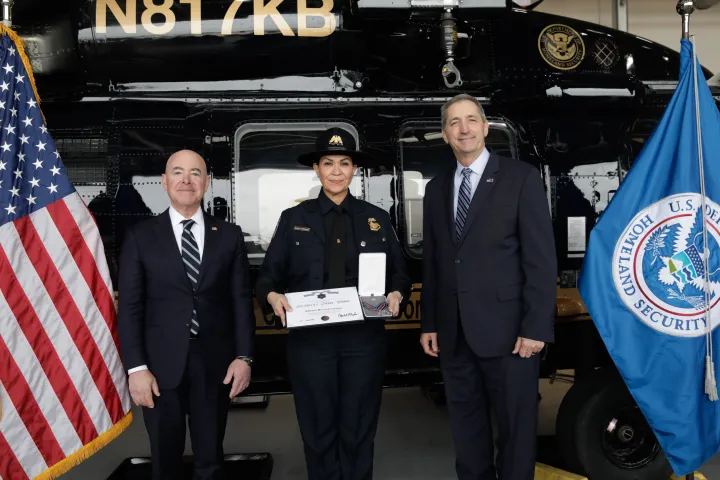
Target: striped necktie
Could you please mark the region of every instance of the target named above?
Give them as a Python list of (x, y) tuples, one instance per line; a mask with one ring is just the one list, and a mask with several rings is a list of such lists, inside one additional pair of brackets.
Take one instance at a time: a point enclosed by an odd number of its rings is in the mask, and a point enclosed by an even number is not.
[(456, 241), (459, 242), (467, 217), (471, 200), (471, 184), (470, 175), (473, 171), (469, 168), (465, 168), (461, 171), (464, 177), (459, 190), (455, 225)]
[[(191, 229), (195, 222), (191, 220), (182, 220), (183, 230), (181, 238), (181, 245), (182, 257), (186, 272), (192, 286), (194, 292), (197, 290), (197, 286), (201, 261), (199, 249), (196, 241)], [(199, 330), (199, 325), (197, 318), (196, 308), (194, 304), (193, 311), (191, 320), (192, 324), (190, 329), (193, 337), (196, 336)]]

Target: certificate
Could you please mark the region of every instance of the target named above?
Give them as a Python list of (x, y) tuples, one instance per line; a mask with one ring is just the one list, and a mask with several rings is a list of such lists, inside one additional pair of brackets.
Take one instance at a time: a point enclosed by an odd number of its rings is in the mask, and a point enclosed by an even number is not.
[(286, 313), (286, 320), (287, 328), (293, 328), (351, 323), (365, 320), (358, 296), (358, 290), (354, 287), (290, 293), (285, 294), (292, 311)]

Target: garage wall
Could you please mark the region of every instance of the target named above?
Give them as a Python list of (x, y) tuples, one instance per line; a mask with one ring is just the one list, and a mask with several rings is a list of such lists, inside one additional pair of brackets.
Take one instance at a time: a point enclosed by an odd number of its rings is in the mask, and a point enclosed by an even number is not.
[[(628, 32), (665, 45), (674, 50), (678, 51), (681, 34), (681, 18), (675, 9), (678, 0), (628, 0)], [(706, 10), (697, 10), (691, 15), (690, 28), (698, 47), (698, 55), (701, 63), (715, 73), (720, 73), (720, 51), (717, 47), (720, 43), (720, 4)], [(616, 0), (545, 0), (536, 10), (561, 15), (613, 27), (613, 5)]]

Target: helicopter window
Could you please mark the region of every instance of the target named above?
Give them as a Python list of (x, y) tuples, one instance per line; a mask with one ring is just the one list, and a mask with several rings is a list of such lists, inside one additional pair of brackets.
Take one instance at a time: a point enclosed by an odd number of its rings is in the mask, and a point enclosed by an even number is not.
[[(430, 180), (449, 164), (456, 162), (452, 152), (445, 143), (437, 124), (408, 124), (400, 132), (400, 146), (402, 167), (405, 227), (405, 240), (410, 255), (418, 257), (422, 256), (423, 232), (423, 200), (425, 187)], [(503, 123), (491, 121), (485, 145), (489, 151), (506, 156), (516, 157), (514, 136), (510, 129)]]
[[(350, 125), (338, 122), (309, 122), (305, 123), (261, 123), (245, 124), (238, 129), (235, 136), (236, 163), (235, 167), (233, 191), (234, 218), (236, 223), (241, 226), (246, 236), (246, 244), (250, 264), (260, 265), (274, 233), (281, 212), (307, 199), (316, 198), (322, 186), (314, 170), (296, 163), (298, 155), (315, 150), (315, 136), (321, 131), (334, 126), (342, 126), (358, 138), (357, 130)], [(358, 198), (363, 198), (362, 171), (358, 169), (349, 191)]]

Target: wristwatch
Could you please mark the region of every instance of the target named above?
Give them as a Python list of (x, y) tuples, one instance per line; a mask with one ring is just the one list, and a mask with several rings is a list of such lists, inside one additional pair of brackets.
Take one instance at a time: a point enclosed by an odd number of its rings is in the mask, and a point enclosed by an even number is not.
[(243, 356), (239, 356), (235, 358), (237, 359), (235, 360), (240, 360), (244, 361), (250, 366), (252, 366), (253, 362), (253, 359), (250, 357)]

